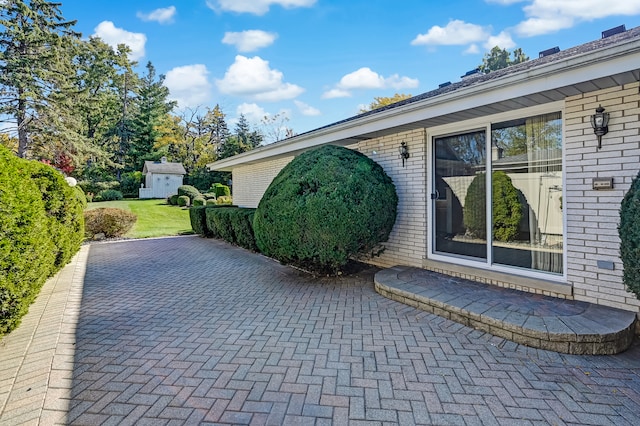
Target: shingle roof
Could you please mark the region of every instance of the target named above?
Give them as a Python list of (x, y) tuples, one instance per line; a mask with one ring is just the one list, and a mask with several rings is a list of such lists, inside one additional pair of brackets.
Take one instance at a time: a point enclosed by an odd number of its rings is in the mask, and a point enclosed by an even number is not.
[(162, 162), (145, 161), (143, 173), (153, 173), (168, 174), (185, 175), (186, 171), (181, 163), (167, 162), (162, 163)]

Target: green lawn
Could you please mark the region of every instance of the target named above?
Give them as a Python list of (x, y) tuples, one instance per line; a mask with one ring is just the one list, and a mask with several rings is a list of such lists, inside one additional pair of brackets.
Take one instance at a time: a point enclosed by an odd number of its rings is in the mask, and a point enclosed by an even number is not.
[(193, 233), (191, 228), (188, 209), (184, 209), (180, 207), (167, 205), (164, 200), (154, 199), (149, 200), (129, 199), (125, 199), (120, 201), (114, 201), (96, 202), (88, 203), (87, 209), (94, 209), (104, 207), (113, 207), (131, 211), (136, 214), (138, 218), (132, 230), (125, 235), (126, 238), (143, 238), (154, 237), (189, 234)]

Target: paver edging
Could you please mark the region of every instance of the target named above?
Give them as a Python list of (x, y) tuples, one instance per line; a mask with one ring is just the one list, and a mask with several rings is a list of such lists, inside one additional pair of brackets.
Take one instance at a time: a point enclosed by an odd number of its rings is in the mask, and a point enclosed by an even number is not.
[[(374, 277), (375, 291), (385, 297), (451, 320), (527, 346), (564, 353), (580, 355), (590, 354), (595, 355), (607, 355), (619, 353), (629, 348), (634, 339), (637, 317), (633, 312), (620, 311), (618, 318), (606, 327), (595, 321), (604, 314), (614, 309), (591, 304), (583, 314), (560, 317), (551, 315), (542, 317), (538, 320), (533, 320), (515, 312), (499, 315), (490, 309), (480, 313), (464, 308), (473, 306), (474, 302), (464, 303), (464, 307), (397, 288), (406, 282), (399, 278), (399, 273), (406, 271), (406, 267), (397, 266), (379, 271)], [(551, 331), (548, 326), (552, 321), (558, 332)], [(593, 314), (594, 319), (589, 318), (589, 314)]]

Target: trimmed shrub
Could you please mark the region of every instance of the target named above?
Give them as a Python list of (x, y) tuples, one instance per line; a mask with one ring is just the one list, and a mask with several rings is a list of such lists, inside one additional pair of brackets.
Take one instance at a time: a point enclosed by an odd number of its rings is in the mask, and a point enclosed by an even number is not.
[(86, 237), (92, 239), (98, 234), (103, 234), (107, 238), (120, 237), (126, 234), (133, 227), (138, 217), (133, 213), (126, 210), (115, 208), (100, 208), (91, 210), (84, 212), (85, 222), (85, 233)]
[(49, 166), (39, 162), (23, 160), (17, 157), (4, 147), (0, 146), (0, 336), (16, 327), (46, 280), (64, 265), (79, 248), (82, 238), (82, 200), (79, 196), (80, 192), (68, 186), (62, 174)]
[(182, 185), (178, 188), (177, 192), (178, 191), (177, 195), (180, 196), (186, 196), (188, 197), (190, 202), (192, 202), (196, 197), (200, 197), (201, 195), (197, 188), (194, 187), (190, 185)]
[(222, 196), (230, 197), (231, 195), (230, 189), (229, 186), (219, 183), (215, 183), (211, 185), (210, 191), (211, 191), (215, 194), (216, 198)]
[(254, 231), (258, 248), (265, 254), (285, 263), (292, 263), (321, 272), (337, 272), (351, 257), (376, 255), (382, 250), (380, 244), (387, 240), (396, 219), (398, 198), (393, 182), (380, 165), (359, 152), (336, 146), (326, 146), (301, 154), (281, 170), (264, 194), (254, 215)]
[(232, 211), (239, 209), (236, 207), (224, 207), (213, 210), (213, 224), (215, 228), (215, 234), (220, 238), (230, 243), (234, 244), (236, 241), (235, 234), (231, 222)]
[(620, 255), (623, 265), (623, 281), (628, 290), (633, 293), (640, 299), (640, 173), (633, 180), (630, 188), (622, 200), (620, 211), (620, 223), (618, 227), (619, 236), (621, 241), (620, 248)]
[(215, 203), (215, 204), (223, 206), (228, 206), (232, 205), (232, 198), (228, 196), (220, 196), (216, 198)]
[(177, 201), (177, 205), (181, 207), (187, 207), (190, 205), (190, 201), (189, 197), (185, 195), (180, 195), (182, 196), (178, 196)]
[(170, 204), (173, 205), (178, 205), (178, 197), (180, 197), (176, 194), (172, 194), (168, 199)]
[(189, 209), (189, 213), (191, 226), (194, 232), (202, 236), (209, 236), (210, 234), (207, 228), (206, 217), (206, 206), (194, 206)]
[(255, 209), (245, 208), (239, 208), (230, 210), (230, 222), (233, 232), (236, 244), (239, 246), (252, 251), (257, 251), (257, 247), (253, 230), (253, 220), (255, 212)]
[(215, 193), (209, 192), (202, 194), (206, 200), (214, 200), (215, 202), (216, 197)]
[[(497, 171), (492, 173), (492, 190), (493, 236), (495, 240), (505, 242), (511, 241), (517, 238), (519, 225), (523, 215), (523, 206), (518, 191), (513, 185), (511, 180), (505, 172)], [(479, 173), (473, 180), (468, 188), (463, 211), (463, 221), (468, 236), (482, 239), (486, 238), (486, 173)]]
[(96, 202), (105, 201), (112, 201), (121, 200), (123, 199), (123, 195), (121, 191), (111, 189), (109, 190), (105, 190), (101, 191), (95, 196), (93, 200)]
[(205, 198), (200, 196), (193, 199), (193, 206), (202, 206), (206, 205), (206, 200)]

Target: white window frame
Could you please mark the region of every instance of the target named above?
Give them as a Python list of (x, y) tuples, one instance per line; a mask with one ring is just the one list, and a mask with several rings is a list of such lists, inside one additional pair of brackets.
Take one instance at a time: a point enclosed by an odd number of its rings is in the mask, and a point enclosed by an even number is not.
[[(427, 259), (480, 269), (534, 278), (561, 283), (567, 283), (568, 258), (567, 253), (567, 213), (563, 211), (563, 274), (558, 274), (504, 265), (492, 264), (493, 250), (488, 250), (486, 260), (471, 260), (467, 258), (436, 253), (434, 245), (435, 215), (435, 204), (429, 195), (435, 188), (433, 167), (435, 159), (433, 143), (436, 138), (485, 129), (486, 135), (486, 150), (485, 157), (487, 170), (492, 170), (491, 141), (491, 126), (496, 123), (557, 112), (561, 113), (562, 123), (562, 198), (566, 201), (566, 170), (565, 125), (566, 121), (564, 100), (482, 117), (426, 129), (425, 147), (427, 160), (426, 165), (428, 207), (427, 208)], [(487, 239), (491, 242), (491, 203), (487, 202), (487, 220), (488, 232)], [(489, 180), (491, 174), (487, 173), (487, 188), (490, 188)], [(564, 200), (563, 205), (569, 205)]]

